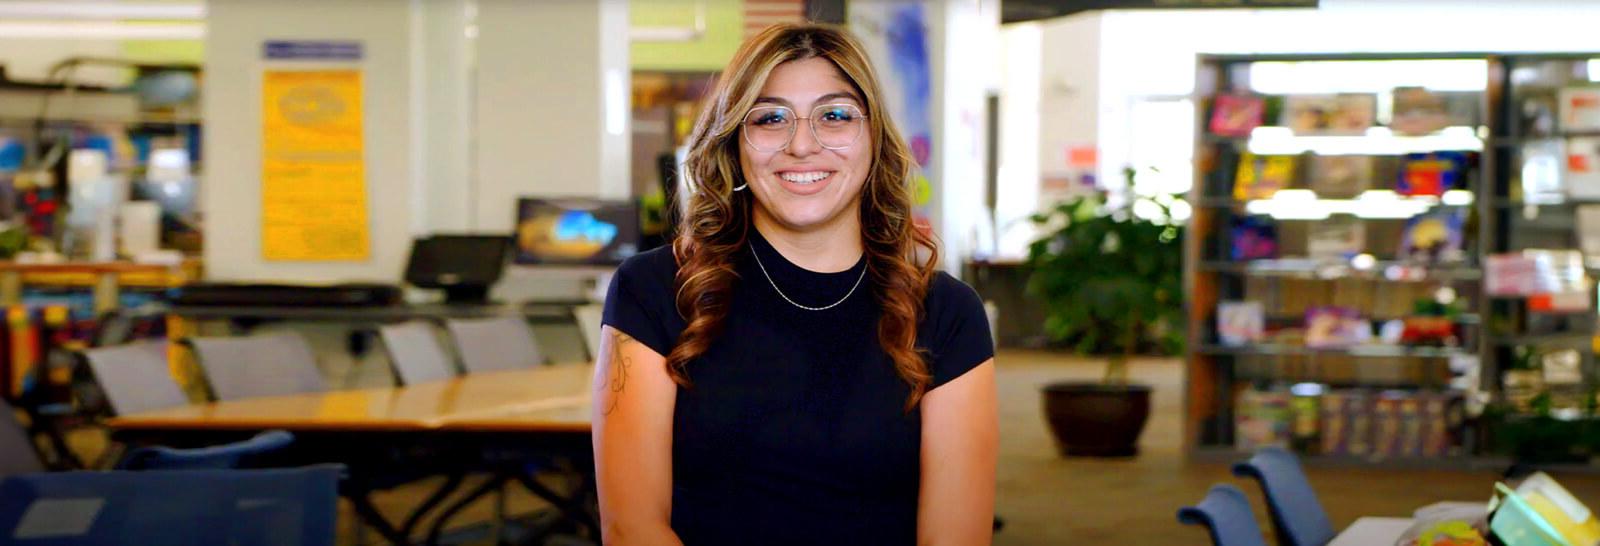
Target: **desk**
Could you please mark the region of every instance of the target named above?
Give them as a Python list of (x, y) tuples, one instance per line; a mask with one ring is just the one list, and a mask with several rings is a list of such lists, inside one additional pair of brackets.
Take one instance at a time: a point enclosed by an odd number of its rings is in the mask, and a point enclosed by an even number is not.
[(566, 364), (500, 372), (471, 374), (447, 380), (409, 386), (351, 390), (246, 399), (178, 407), (112, 418), (107, 425), (119, 434), (232, 431), (255, 431), (277, 428), (293, 431), (358, 431), (421, 432), (452, 430), (589, 433), (589, 388), (593, 367), (588, 364)]
[[(587, 364), (564, 364), (530, 369), (468, 375), (448, 380), (402, 387), (364, 389), (250, 399), (188, 406), (117, 417), (108, 421), (114, 439), (133, 445), (158, 444), (180, 446), (208, 445), (242, 438), (270, 428), (292, 431), (297, 438), (285, 458), (285, 464), (343, 463), (349, 467), (355, 482), (376, 481), (386, 472), (430, 467), (451, 473), (451, 479), (398, 528), (386, 523), (366, 501), (365, 488), (350, 497), (359, 513), (392, 543), (406, 543), (424, 514), (451, 494), (465, 468), (480, 464), (485, 453), (495, 455), (502, 482), (515, 479), (531, 489), (543, 487), (521, 472), (522, 461), (534, 458), (571, 459), (573, 468), (587, 479), (592, 471), (589, 388), (593, 367)], [(570, 515), (583, 509), (569, 499), (545, 489), (535, 491)], [(453, 512), (466, 505), (464, 500), (446, 511), (434, 525), (434, 535)], [(580, 523), (594, 525), (578, 516)]]
[(1413, 520), (1409, 518), (1377, 517), (1362, 517), (1340, 533), (1330, 542), (1327, 546), (1393, 546), (1399, 539), (1413, 524)]
[(94, 309), (97, 313), (105, 313), (120, 308), (119, 296), (121, 287), (168, 288), (180, 286), (199, 277), (199, 261), (191, 260), (177, 266), (138, 264), (127, 262), (40, 264), (23, 264), (10, 261), (0, 261), (0, 305), (10, 306), (21, 304), (24, 285), (44, 285), (93, 287)]
[(289, 321), (340, 322), (363, 324), (386, 324), (418, 319), (440, 320), (458, 318), (484, 318), (519, 313), (536, 323), (567, 324), (573, 321), (571, 308), (588, 302), (575, 300), (568, 301), (534, 302), (516, 306), (503, 304), (477, 305), (413, 304), (402, 305), (349, 307), (341, 306), (316, 307), (310, 306), (174, 306), (169, 310), (173, 316), (190, 320), (230, 320), (239, 322)]

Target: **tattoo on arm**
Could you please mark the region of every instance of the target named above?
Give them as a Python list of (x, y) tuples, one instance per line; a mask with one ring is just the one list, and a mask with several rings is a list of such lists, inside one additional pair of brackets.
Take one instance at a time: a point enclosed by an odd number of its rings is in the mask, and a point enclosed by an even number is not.
[(606, 378), (600, 385), (603, 408), (601, 415), (608, 416), (615, 410), (625, 389), (628, 377), (628, 371), (631, 366), (631, 358), (624, 356), (622, 349), (625, 345), (634, 341), (631, 337), (620, 332), (614, 332), (610, 354), (609, 371)]

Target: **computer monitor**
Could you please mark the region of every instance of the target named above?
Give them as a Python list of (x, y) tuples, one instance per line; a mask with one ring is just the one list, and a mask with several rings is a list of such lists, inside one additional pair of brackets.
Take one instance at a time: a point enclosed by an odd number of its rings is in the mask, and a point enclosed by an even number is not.
[(429, 237), (415, 239), (405, 273), (405, 281), (420, 288), (444, 289), (447, 302), (453, 304), (486, 304), (489, 288), (501, 278), (511, 247), (511, 237), (500, 235), (435, 234)]
[(554, 199), (523, 197), (518, 202), (515, 263), (519, 265), (586, 266), (611, 266), (619, 264), (639, 251), (641, 235), (638, 203), (630, 200)]

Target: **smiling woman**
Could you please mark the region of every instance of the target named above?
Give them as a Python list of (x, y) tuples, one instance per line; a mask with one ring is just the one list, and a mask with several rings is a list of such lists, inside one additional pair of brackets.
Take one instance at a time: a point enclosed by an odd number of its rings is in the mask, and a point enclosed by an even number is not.
[(607, 334), (597, 362), (594, 438), (601, 513), (606, 544), (873, 544), (988, 544), (991, 535), (998, 422), (994, 387), (993, 350), (982, 305), (974, 291), (936, 268), (937, 244), (912, 226), (910, 192), (914, 161), (882, 104), (877, 78), (857, 42), (841, 29), (813, 25), (779, 25), (744, 43), (713, 90), (691, 136), (687, 166), (694, 184), (682, 229), (671, 248), (641, 253), (620, 266), (608, 293), (603, 320)]

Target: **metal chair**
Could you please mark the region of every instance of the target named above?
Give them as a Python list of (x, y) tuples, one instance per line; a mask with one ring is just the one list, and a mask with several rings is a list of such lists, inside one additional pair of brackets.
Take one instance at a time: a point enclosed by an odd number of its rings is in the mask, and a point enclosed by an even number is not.
[(484, 319), (453, 319), (445, 322), (466, 373), (488, 372), (528, 368), (543, 364), (544, 359), (530, 328), (521, 316), (506, 316)]
[(30, 474), (8, 477), (0, 483), (0, 543), (22, 546), (158, 544), (174, 546), (196, 546), (222, 544), (257, 546), (332, 546), (335, 540), (338, 483), (344, 467), (338, 465), (322, 465), (304, 468), (261, 470), (178, 470), (159, 472), (70, 472)]
[(103, 396), (106, 408), (112, 414), (123, 415), (189, 404), (189, 400), (172, 376), (168, 365), (167, 342), (147, 341), (125, 345), (84, 350), (80, 355), (93, 377), (93, 383), (99, 387), (98, 395)]
[(436, 336), (434, 327), (426, 321), (413, 321), (404, 323), (380, 326), (380, 333), (398, 383), (405, 385), (448, 379), (457, 375), (456, 367)]
[(184, 341), (195, 353), (214, 398), (221, 401), (258, 397), (320, 392), (328, 390), (328, 385), (316, 363), (314, 354), (308, 343), (298, 334), (287, 332), (278, 334), (237, 337), (188, 338)]
[(1197, 505), (1179, 508), (1177, 518), (1180, 523), (1207, 527), (1214, 546), (1266, 546), (1266, 542), (1252, 511), (1248, 499), (1243, 492), (1233, 485), (1219, 484), (1213, 486)]
[(1267, 503), (1279, 546), (1324, 546), (1336, 536), (1336, 532), (1294, 454), (1277, 446), (1259, 449), (1248, 461), (1235, 464), (1231, 470), (1237, 476), (1253, 478), (1260, 484)]
[(575, 307), (573, 311), (577, 324), (582, 334), (591, 361), (598, 358), (598, 353), (602, 339), (603, 304), (588, 304)]

